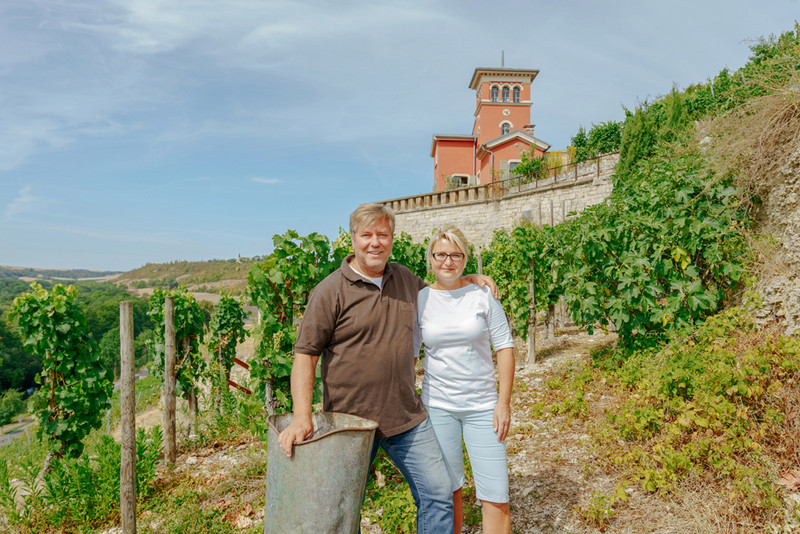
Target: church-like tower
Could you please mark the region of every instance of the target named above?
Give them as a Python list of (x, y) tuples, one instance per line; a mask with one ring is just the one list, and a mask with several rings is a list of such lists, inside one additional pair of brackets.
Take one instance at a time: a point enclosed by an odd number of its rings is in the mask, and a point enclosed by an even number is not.
[(434, 135), (430, 154), (434, 159), (434, 191), (441, 191), (449, 188), (485, 184), (510, 177), (508, 172), (521, 162), (520, 154), (533, 150), (535, 155), (542, 156), (551, 146), (534, 137), (531, 121), (531, 85), (539, 71), (528, 69), (476, 68), (468, 86), (477, 93), (472, 135)]

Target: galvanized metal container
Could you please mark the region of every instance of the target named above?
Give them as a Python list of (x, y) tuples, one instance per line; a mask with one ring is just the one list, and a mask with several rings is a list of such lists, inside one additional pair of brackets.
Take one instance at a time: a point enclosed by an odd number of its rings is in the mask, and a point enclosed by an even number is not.
[(377, 426), (376, 422), (347, 414), (333, 413), (313, 413), (312, 418), (315, 431), (310, 439), (294, 446), (293, 456), (289, 459), (278, 443), (278, 435), (292, 422), (293, 414), (269, 415), (268, 451), (266, 485), (265, 534), (312, 533), (348, 534), (358, 532), (360, 510), (369, 467), (369, 458)]

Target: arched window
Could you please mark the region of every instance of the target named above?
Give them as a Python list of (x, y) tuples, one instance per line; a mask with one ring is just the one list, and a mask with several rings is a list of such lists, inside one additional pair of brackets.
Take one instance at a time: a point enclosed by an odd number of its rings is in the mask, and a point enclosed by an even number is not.
[(495, 86), (491, 88), (491, 101), (493, 102), (497, 102), (498, 100), (499, 90), (498, 92), (498, 87)]
[(504, 102), (508, 102), (509, 100), (509, 88), (507, 87), (503, 87), (502, 92), (502, 101)]
[(505, 135), (509, 133), (510, 131), (510, 124), (506, 122), (501, 125), (501, 135)]
[(518, 87), (514, 87), (513, 92), (513, 102), (518, 103), (520, 102), (520, 88)]

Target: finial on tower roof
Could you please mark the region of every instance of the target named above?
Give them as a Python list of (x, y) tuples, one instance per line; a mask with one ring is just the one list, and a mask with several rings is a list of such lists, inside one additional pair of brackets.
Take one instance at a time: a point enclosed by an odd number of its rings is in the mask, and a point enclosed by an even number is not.
[(504, 50), (502, 50), (501, 53), (501, 68), (504, 68)]

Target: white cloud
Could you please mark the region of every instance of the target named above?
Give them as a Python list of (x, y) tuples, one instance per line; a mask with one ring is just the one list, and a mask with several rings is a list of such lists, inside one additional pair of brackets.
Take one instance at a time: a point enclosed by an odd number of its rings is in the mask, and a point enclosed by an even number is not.
[(49, 200), (43, 197), (38, 197), (32, 194), (32, 187), (29, 185), (22, 187), (18, 193), (16, 198), (11, 201), (6, 207), (4, 217), (5, 221), (11, 221), (19, 215), (24, 213), (37, 211), (46, 204), (49, 204)]
[(257, 183), (268, 184), (275, 184), (280, 183), (280, 180), (275, 178), (254, 177), (250, 180)]

